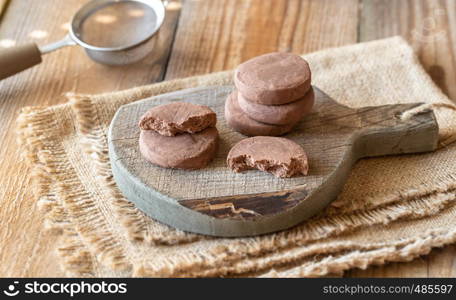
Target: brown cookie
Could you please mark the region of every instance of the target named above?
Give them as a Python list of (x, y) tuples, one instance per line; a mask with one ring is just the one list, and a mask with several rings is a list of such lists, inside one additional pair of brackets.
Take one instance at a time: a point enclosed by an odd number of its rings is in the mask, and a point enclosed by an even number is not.
[(217, 149), (218, 139), (218, 131), (214, 126), (194, 134), (184, 133), (172, 137), (164, 136), (152, 130), (141, 130), (139, 141), (140, 151), (145, 158), (152, 163), (167, 168), (190, 169), (199, 169), (205, 167), (212, 159), (215, 155)]
[(264, 105), (249, 101), (242, 96), (242, 94), (238, 93), (238, 101), (241, 108), (246, 114), (250, 118), (263, 123), (278, 125), (284, 125), (297, 122), (310, 112), (314, 103), (314, 92), (312, 87), (303, 98), (287, 104), (279, 105)]
[(248, 117), (245, 113), (240, 107), (238, 101), (238, 92), (234, 90), (228, 97), (225, 103), (225, 118), (229, 126), (240, 133), (249, 136), (277, 136), (285, 134), (292, 130), (297, 123), (284, 125), (272, 125), (259, 122), (252, 119)]
[(235, 70), (234, 79), (234, 83), (241, 94), (247, 99), (252, 102), (267, 105), (279, 105), (292, 102), (303, 97), (310, 88), (311, 84), (311, 74), (308, 62), (296, 54), (275, 52), (256, 57), (243, 63)]
[(308, 163), (307, 156), (304, 150), (301, 146), (290, 140), (285, 138), (275, 137), (258, 136), (245, 139), (237, 143), (230, 151), (227, 158), (227, 164), (233, 171), (238, 172), (251, 169), (256, 169), (273, 174), (274, 176), (283, 178), (290, 177), (297, 175), (306, 175), (308, 171)]
[(174, 136), (179, 133), (195, 133), (216, 125), (216, 114), (210, 108), (206, 106), (183, 102), (173, 102), (173, 103), (156, 106), (147, 111), (141, 118), (139, 122), (139, 127), (143, 130), (153, 130), (165, 136)]

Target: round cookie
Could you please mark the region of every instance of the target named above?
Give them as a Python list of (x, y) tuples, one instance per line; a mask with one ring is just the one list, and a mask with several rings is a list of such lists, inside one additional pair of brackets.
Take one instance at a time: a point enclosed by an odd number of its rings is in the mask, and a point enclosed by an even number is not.
[(264, 123), (278, 125), (284, 125), (298, 122), (304, 116), (310, 112), (313, 106), (315, 98), (313, 88), (311, 88), (303, 98), (287, 104), (279, 105), (264, 105), (249, 101), (242, 96), (242, 94), (238, 93), (238, 99), (239, 105), (248, 117), (257, 121)]
[(279, 105), (292, 102), (303, 97), (310, 88), (311, 84), (311, 72), (308, 63), (304, 59), (297, 55), (289, 53), (274, 52), (256, 57), (243, 63), (235, 70), (234, 79), (234, 83), (241, 94), (247, 99), (252, 102), (267, 105)]
[(289, 139), (277, 137), (258, 136), (245, 139), (237, 143), (230, 151), (227, 157), (227, 164), (233, 171), (238, 172), (251, 169), (256, 169), (273, 174), (274, 176), (283, 178), (290, 177), (297, 175), (306, 175), (308, 171), (308, 162), (306, 153), (302, 147)]
[(141, 130), (139, 140), (139, 146), (141, 154), (150, 162), (159, 166), (167, 168), (190, 169), (199, 169), (205, 167), (212, 159), (215, 155), (217, 149), (218, 139), (218, 132), (215, 127), (211, 127), (194, 134), (184, 133), (172, 137), (164, 136), (152, 130)]
[(229, 126), (240, 133), (249, 136), (277, 136), (285, 134), (292, 130), (297, 123), (295, 123), (284, 125), (274, 125), (262, 123), (254, 120), (248, 117), (244, 112), (239, 105), (237, 96), (238, 92), (234, 90), (228, 97), (225, 103), (225, 118)]
[(185, 102), (174, 102), (172, 103), (156, 106), (148, 110), (141, 118), (139, 122), (139, 127), (143, 130), (152, 130), (156, 131), (162, 135), (169, 136), (174, 136), (177, 134), (186, 132), (191, 133), (195, 133), (210, 127), (214, 127), (216, 124), (216, 114), (209, 107)]

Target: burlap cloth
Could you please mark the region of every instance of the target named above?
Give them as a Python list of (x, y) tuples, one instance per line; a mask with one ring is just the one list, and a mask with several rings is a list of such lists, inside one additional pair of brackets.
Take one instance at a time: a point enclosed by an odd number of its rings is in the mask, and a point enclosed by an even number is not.
[(69, 103), (46, 108), (32, 107), (24, 108), (19, 118), (19, 139), (29, 161), (33, 166), (36, 190), (40, 206), (46, 210), (46, 224), (62, 237), (57, 247), (64, 269), (72, 276), (316, 276), (338, 273), (353, 267), (364, 268), (371, 264), (380, 264), (390, 261), (406, 261), (429, 252), (432, 247), (439, 247), (456, 241), (456, 143), (451, 144), (456, 138), (456, 114), (451, 102), (435, 85), (419, 63), (409, 45), (400, 38), (394, 38), (322, 51), (306, 55), (313, 72), (313, 83), (341, 103), (353, 107), (414, 102), (439, 103), (434, 108), (440, 127), (440, 149), (433, 153), (366, 159), (358, 162), (338, 199), (325, 211), (307, 222), (286, 231), (258, 237), (233, 239), (213, 238), (181, 232), (146, 217), (121, 196), (113, 180), (108, 159), (106, 132), (113, 115), (121, 105), (150, 96), (192, 87), (231, 84), (232, 71), (159, 83), (124, 91), (98, 95), (81, 95), (69, 94)]

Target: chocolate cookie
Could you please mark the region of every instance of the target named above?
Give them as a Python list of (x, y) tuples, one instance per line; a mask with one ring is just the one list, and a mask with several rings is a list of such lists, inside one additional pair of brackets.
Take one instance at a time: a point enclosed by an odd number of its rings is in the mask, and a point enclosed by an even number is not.
[(251, 169), (256, 169), (273, 174), (274, 176), (283, 178), (290, 177), (297, 175), (306, 175), (308, 171), (308, 165), (307, 156), (304, 150), (301, 146), (290, 140), (285, 138), (258, 136), (245, 139), (237, 143), (230, 151), (227, 158), (227, 164), (234, 172), (240, 172)]
[(241, 108), (246, 114), (250, 118), (263, 123), (278, 125), (284, 125), (298, 122), (304, 116), (310, 112), (314, 103), (314, 92), (312, 87), (303, 98), (287, 104), (279, 105), (265, 105), (251, 102), (246, 99), (238, 92), (238, 101)]
[(228, 97), (225, 103), (225, 118), (229, 126), (240, 133), (249, 136), (277, 136), (282, 135), (292, 130), (297, 123), (295, 123), (284, 125), (274, 125), (262, 123), (254, 120), (248, 117), (239, 105), (237, 96), (238, 92), (234, 90)]
[(241, 94), (247, 99), (252, 102), (267, 105), (279, 105), (292, 102), (303, 97), (310, 88), (311, 84), (311, 73), (308, 63), (302, 58), (296, 54), (276, 52), (259, 56), (249, 60), (239, 65), (234, 74), (234, 83)]
[(141, 130), (140, 134), (139, 143), (140, 151), (145, 158), (152, 163), (167, 168), (190, 169), (199, 169), (205, 167), (212, 159), (215, 155), (217, 149), (218, 139), (218, 131), (214, 126), (194, 134), (184, 133), (172, 137), (164, 136), (152, 130)]
[(152, 108), (145, 113), (141, 118), (139, 122), (139, 127), (143, 130), (153, 130), (165, 136), (174, 136), (179, 133), (195, 133), (216, 125), (216, 115), (210, 108), (206, 106), (183, 102), (174, 102), (169, 104), (161, 105)]

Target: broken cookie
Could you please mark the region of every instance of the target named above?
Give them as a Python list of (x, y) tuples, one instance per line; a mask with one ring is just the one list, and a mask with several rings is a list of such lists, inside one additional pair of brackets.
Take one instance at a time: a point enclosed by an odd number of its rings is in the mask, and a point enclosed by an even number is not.
[(174, 136), (180, 133), (196, 133), (210, 127), (214, 127), (216, 124), (216, 114), (210, 108), (206, 106), (183, 102), (173, 102), (173, 103), (156, 106), (147, 111), (141, 118), (139, 122), (139, 127), (143, 130), (153, 130), (164, 136)]
[(227, 158), (227, 164), (234, 172), (240, 172), (251, 169), (256, 169), (273, 174), (274, 176), (284, 178), (300, 175), (307, 175), (308, 169), (308, 163), (307, 156), (304, 150), (301, 146), (290, 140), (285, 138), (264, 136), (258, 136), (245, 139), (237, 143), (230, 151)]

